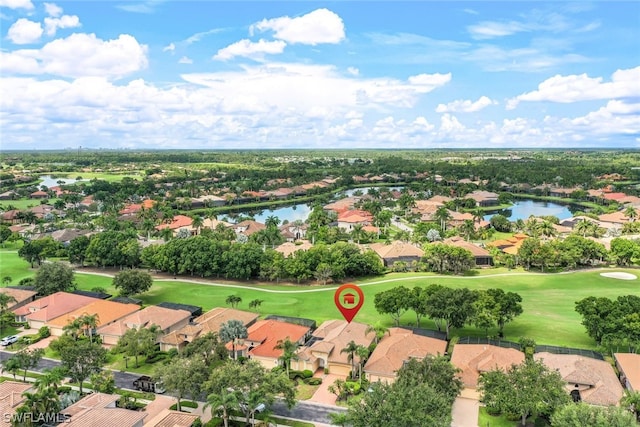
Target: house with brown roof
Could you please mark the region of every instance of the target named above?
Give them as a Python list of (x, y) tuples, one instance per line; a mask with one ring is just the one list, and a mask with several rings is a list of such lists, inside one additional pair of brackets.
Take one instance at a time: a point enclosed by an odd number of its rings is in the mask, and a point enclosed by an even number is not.
[(477, 190), (464, 196), (464, 198), (469, 198), (475, 200), (478, 207), (492, 206), (499, 205), (498, 194), (492, 192), (480, 190)]
[(188, 325), (191, 313), (185, 310), (177, 310), (155, 306), (148, 306), (108, 325), (103, 326), (97, 329), (97, 334), (101, 336), (103, 345), (111, 346), (116, 345), (121, 337), (130, 329), (148, 328), (155, 324), (164, 335)]
[(307, 251), (314, 246), (308, 241), (304, 241), (299, 244), (291, 242), (286, 242), (274, 248), (274, 250), (281, 253), (285, 258), (289, 256), (298, 251)]
[(143, 427), (143, 421), (147, 414), (146, 412), (130, 410), (116, 407), (116, 403), (121, 396), (94, 392), (86, 396), (77, 402), (59, 412), (69, 417), (63, 425), (74, 427)]
[(11, 381), (5, 381), (0, 384), (0, 413), (2, 414), (2, 418), (0, 418), (0, 424), (5, 425), (11, 425), (11, 418), (15, 415), (17, 408), (23, 404), (25, 400), (23, 393), (28, 391), (33, 388), (33, 384), (26, 384), (21, 382)]
[(369, 357), (367, 362), (364, 367), (364, 371), (371, 382), (379, 381), (387, 383), (391, 383), (396, 380), (397, 372), (407, 360), (416, 359), (422, 360), (428, 355), (444, 355), (447, 348), (447, 341), (415, 334), (411, 330), (400, 328), (390, 328), (387, 334), (383, 337)]
[(168, 222), (159, 225), (154, 228), (159, 231), (169, 228), (168, 229), (172, 230), (174, 237), (182, 229), (187, 229), (191, 235), (193, 233), (193, 229), (192, 225), (193, 219), (187, 216), (183, 215), (176, 215)]
[[(240, 347), (236, 346), (236, 350), (241, 355), (259, 361), (265, 368), (271, 369), (282, 364), (278, 359), (283, 354), (283, 350), (275, 348), (279, 342), (283, 342), (287, 339), (292, 342), (303, 345), (311, 333), (311, 329), (305, 326), (270, 319), (257, 321), (247, 329), (248, 336)], [(231, 350), (232, 346), (229, 344), (227, 349)]]
[[(598, 218), (600, 226), (606, 229), (617, 229), (622, 228), (622, 226), (630, 221), (623, 211), (616, 211), (616, 212), (604, 214), (600, 215)], [(640, 210), (638, 213), (640, 214)]]
[(181, 349), (189, 343), (201, 335), (205, 335), (210, 332), (214, 333), (218, 333), (222, 324), (230, 320), (239, 320), (247, 327), (255, 323), (259, 315), (255, 313), (243, 311), (231, 308), (226, 308), (218, 307), (209, 311), (194, 319), (192, 323), (188, 324), (161, 337), (160, 342), (160, 346), (161, 350), (166, 351), (172, 348)]
[(3, 212), (1, 216), (2, 222), (7, 222), (13, 224), (18, 224), (22, 222), (22, 221), (19, 210), (13, 209), (14, 210), (9, 210), (5, 212)]
[(21, 307), (31, 302), (35, 301), (37, 293), (38, 292), (30, 290), (11, 287), (3, 287), (5, 288), (0, 288), (0, 292), (9, 296), (13, 298), (16, 301), (11, 303), (7, 306), (8, 311), (12, 311)]
[(49, 197), (48, 193), (44, 191), (39, 190), (30, 194), (30, 198), (35, 199), (45, 199)]
[(191, 427), (196, 420), (200, 418), (198, 415), (194, 414), (176, 411), (177, 410), (164, 409), (154, 417), (144, 422), (144, 427)]
[(615, 353), (614, 357), (619, 374), (620, 381), (628, 391), (640, 391), (640, 354), (630, 353)]
[(458, 374), (465, 387), (476, 388), (481, 373), (498, 369), (506, 371), (513, 365), (517, 365), (524, 362), (524, 353), (518, 350), (496, 346), (488, 344), (455, 344), (451, 359), (451, 363), (462, 372)]
[(280, 232), (283, 238), (288, 242), (292, 242), (306, 238), (306, 233), (308, 226), (307, 224), (300, 224), (295, 222), (291, 222), (280, 226)]
[(422, 249), (413, 245), (411, 243), (399, 241), (395, 241), (390, 244), (380, 243), (374, 243), (369, 245), (369, 248), (375, 252), (382, 259), (383, 263), (386, 267), (391, 267), (396, 262), (401, 262), (410, 263), (414, 261), (419, 262), (425, 254)]
[(58, 292), (48, 296), (32, 301), (13, 311), (18, 322), (28, 322), (31, 329), (37, 329), (48, 324), (51, 320), (85, 306), (97, 300), (98, 299), (85, 296), (63, 292)]
[(333, 211), (339, 214), (346, 211), (353, 209), (356, 203), (361, 200), (361, 197), (355, 196), (344, 198), (328, 204), (324, 205), (323, 208), (326, 211)]
[(246, 220), (239, 223), (232, 225), (232, 227), (236, 234), (240, 234), (244, 235), (248, 237), (253, 234), (265, 229), (266, 229), (266, 225), (252, 220)]
[(343, 229), (348, 232), (352, 231), (355, 225), (359, 225), (364, 226), (371, 225), (373, 221), (373, 217), (369, 212), (361, 210), (348, 210), (338, 214), (337, 222), (337, 226)]
[(63, 333), (63, 328), (71, 322), (84, 315), (97, 315), (98, 320), (97, 324), (97, 328), (108, 325), (118, 320), (139, 310), (139, 306), (135, 304), (126, 304), (103, 300), (94, 299), (92, 302), (74, 310), (63, 314), (45, 323), (50, 328), (51, 336), (61, 336)]
[(570, 393), (575, 390), (579, 391), (582, 401), (592, 405), (609, 406), (614, 406), (618, 404), (623, 395), (623, 389), (611, 364), (605, 361), (577, 355), (567, 354), (554, 354), (546, 352), (534, 353), (534, 359), (541, 361), (552, 370), (558, 371), (566, 383), (565, 389)]
[(329, 320), (322, 323), (311, 335), (317, 339), (310, 347), (304, 347), (297, 352), (299, 360), (291, 362), (291, 368), (298, 370), (310, 370), (315, 371), (320, 368), (327, 368), (331, 374), (347, 376), (351, 371), (351, 364), (348, 360), (348, 354), (342, 351), (352, 340), (358, 345), (369, 347), (375, 339), (375, 332), (366, 332), (368, 325), (356, 322), (347, 322), (343, 320)]
[(441, 242), (434, 242), (435, 245), (440, 243), (444, 244), (458, 247), (462, 248), (471, 252), (474, 257), (476, 266), (482, 267), (485, 266), (493, 266), (493, 258), (490, 252), (484, 248), (467, 241), (460, 237), (455, 237), (446, 239)]

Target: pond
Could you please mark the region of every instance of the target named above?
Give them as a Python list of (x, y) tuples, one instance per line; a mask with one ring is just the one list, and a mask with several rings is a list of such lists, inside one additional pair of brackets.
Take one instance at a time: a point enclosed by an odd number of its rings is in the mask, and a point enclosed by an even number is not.
[(290, 223), (297, 220), (305, 221), (310, 213), (312, 208), (306, 204), (297, 204), (292, 206), (280, 207), (272, 210), (266, 209), (261, 211), (254, 216), (255, 221), (262, 223), (265, 223), (267, 217), (272, 216), (277, 216), (281, 223), (286, 220)]
[(497, 214), (501, 214), (508, 218), (511, 222), (521, 219), (525, 220), (530, 216), (554, 216), (561, 220), (571, 218), (573, 215), (568, 205), (563, 205), (551, 202), (532, 200), (520, 200), (515, 202), (511, 208), (492, 212), (484, 216), (484, 220), (490, 220), (493, 215)]
[(61, 178), (53, 177), (49, 175), (43, 175), (39, 177), (40, 181), (38, 187), (43, 185), (49, 188), (61, 185), (57, 182), (60, 181), (64, 184), (72, 184), (81, 181), (88, 181), (86, 180), (79, 180), (67, 178)]

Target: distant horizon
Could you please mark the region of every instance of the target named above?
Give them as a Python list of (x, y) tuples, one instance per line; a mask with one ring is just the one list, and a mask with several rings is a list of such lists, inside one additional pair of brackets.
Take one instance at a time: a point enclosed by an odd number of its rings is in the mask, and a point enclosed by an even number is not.
[(2, 150), (60, 150), (70, 146), (97, 149), (191, 149), (195, 150), (264, 149), (515, 149), (640, 148), (640, 2), (490, 1), (421, 2), (349, 1), (325, 3), (316, 1), (254, 2), (204, 1), (97, 0), (89, 2), (66, 1), (0, 0), (2, 27), (0, 58), (0, 128)]

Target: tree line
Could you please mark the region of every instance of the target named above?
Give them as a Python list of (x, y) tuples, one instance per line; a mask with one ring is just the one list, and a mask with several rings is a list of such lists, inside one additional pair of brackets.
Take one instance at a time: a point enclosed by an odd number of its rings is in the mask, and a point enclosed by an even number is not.
[(523, 312), (520, 295), (513, 292), (506, 292), (502, 289), (472, 290), (465, 288), (449, 288), (435, 283), (425, 287), (417, 286), (412, 289), (401, 286), (377, 293), (374, 298), (374, 304), (377, 311), (381, 314), (390, 314), (396, 326), (400, 326), (400, 319), (408, 310), (412, 310), (416, 317), (416, 326), (420, 327), (421, 318), (427, 317), (434, 322), (438, 331), (444, 332), (449, 340), (451, 328), (460, 328), (467, 324), (471, 324), (484, 330), (487, 335), (490, 328), (497, 328), (498, 336), (503, 336), (505, 325)]

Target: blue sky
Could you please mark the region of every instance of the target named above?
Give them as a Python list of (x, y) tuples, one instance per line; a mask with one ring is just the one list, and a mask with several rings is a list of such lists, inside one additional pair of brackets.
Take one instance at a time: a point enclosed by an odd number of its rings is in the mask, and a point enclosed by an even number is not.
[(640, 2), (508, 2), (364, 1), (318, 2), (112, 1), (36, 2), (29, 0), (0, 0), (0, 142), (2, 149), (119, 148), (182, 148), (205, 149), (271, 148), (417, 148), (640, 147)]

